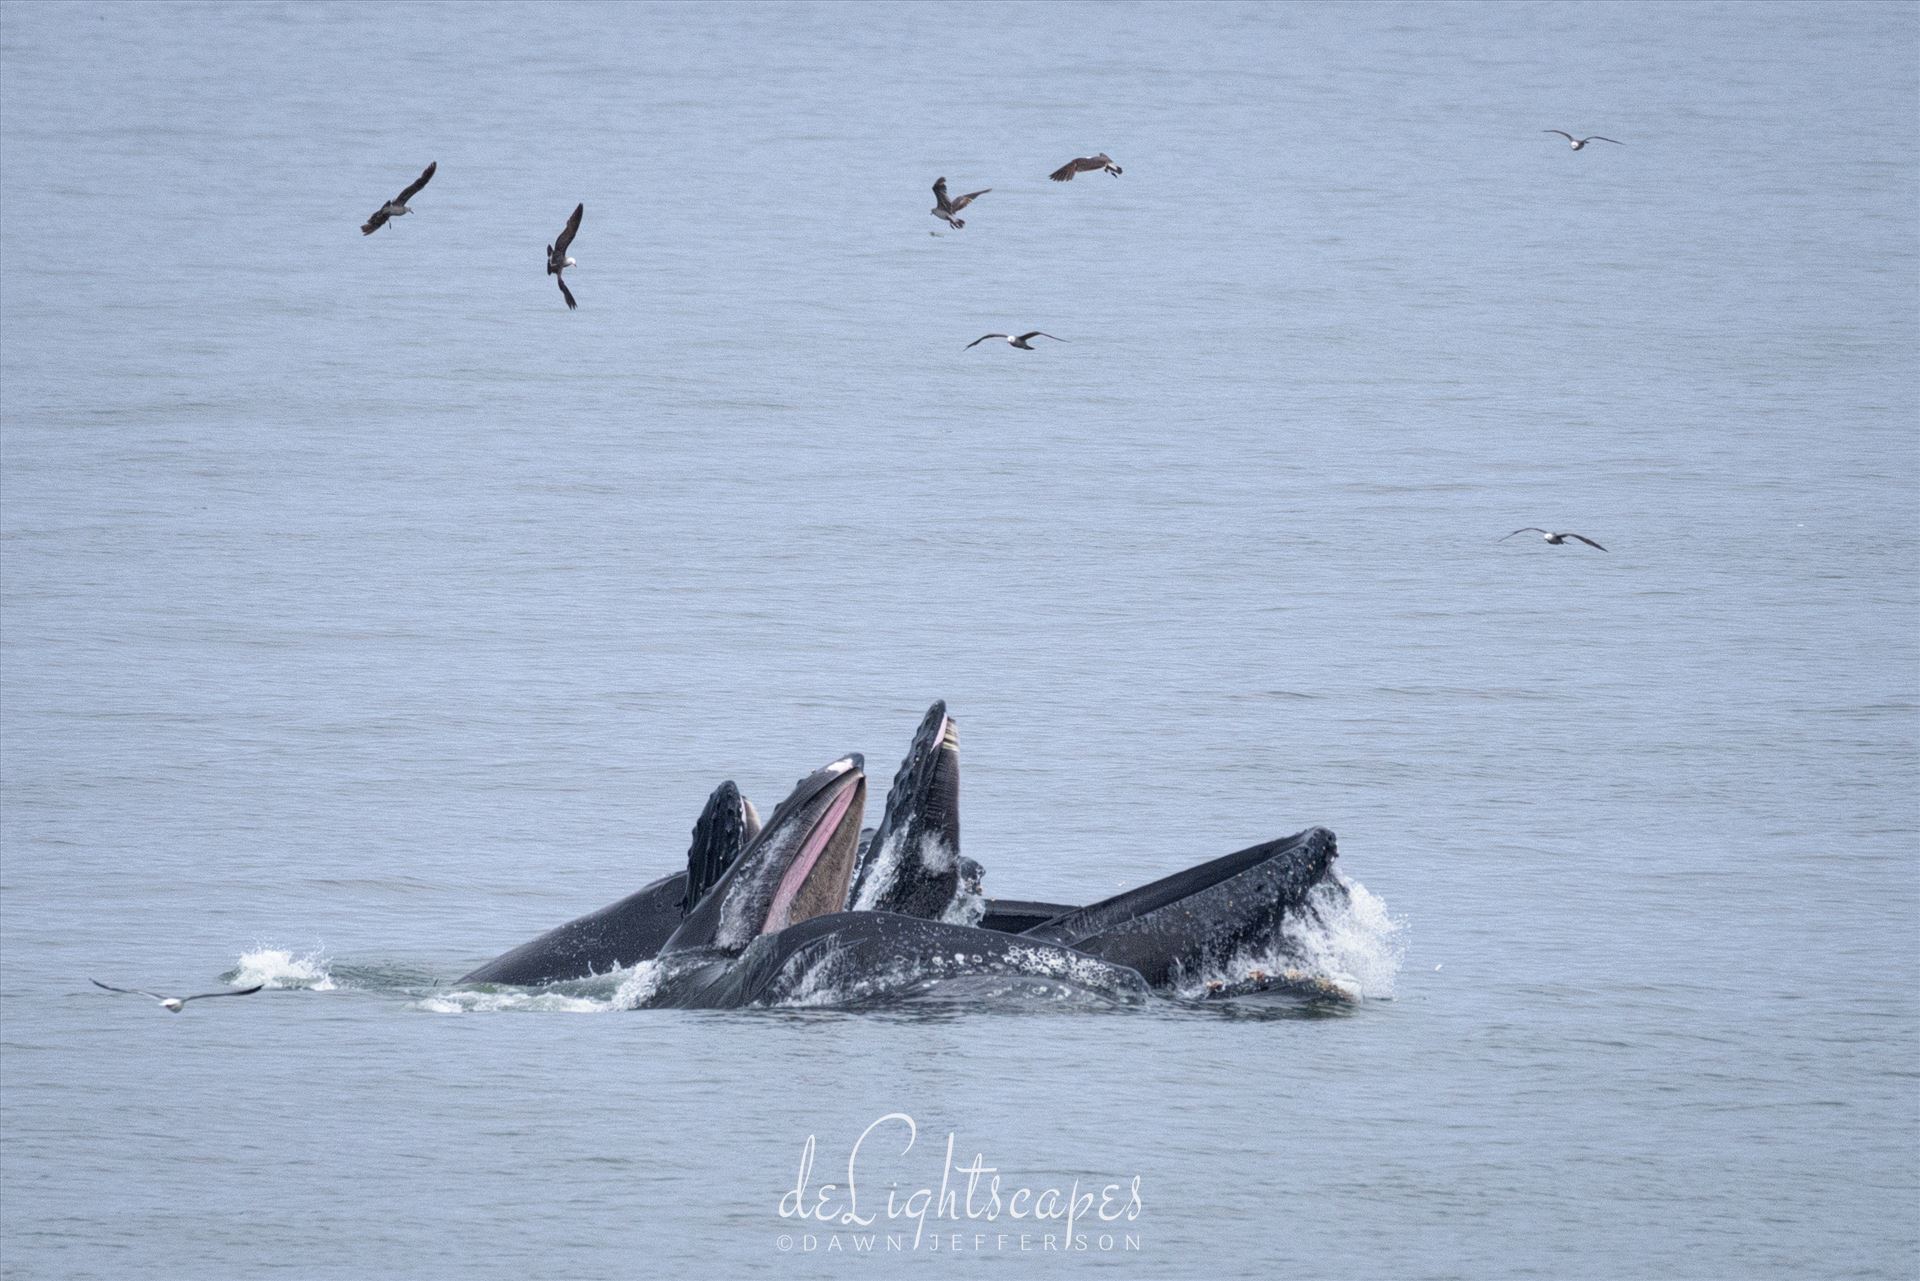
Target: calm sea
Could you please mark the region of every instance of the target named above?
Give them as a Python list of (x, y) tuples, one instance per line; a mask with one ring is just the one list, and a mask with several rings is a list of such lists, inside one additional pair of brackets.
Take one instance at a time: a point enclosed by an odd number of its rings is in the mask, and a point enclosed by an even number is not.
[[(1438, 5), (96, 5), (13, 3), (0, 18), (0, 1272), (15, 1278), (910, 1276), (1297, 1278), (1908, 1278), (1920, 1273), (1920, 575), (1916, 575), (1920, 12), (1910, 4)], [(858, 749), (882, 788), (933, 698), (961, 724), (965, 841), (996, 894), (1081, 901), (1315, 822), (1336, 829), (1359, 908), (1331, 949), (1368, 995), (1354, 1008), (1240, 1016), (1041, 1002), (714, 1014), (622, 1011), (617, 979), (536, 997), (448, 990), (471, 965), (675, 868), (707, 791), (730, 776), (766, 810), (807, 770)], [(951, 1157), (1029, 1193), (1024, 1217), (938, 1208)], [(184, 991), (250, 978), (273, 990), (167, 1014), (86, 980)], [(855, 1179), (867, 1228), (781, 1213), (843, 1176), (866, 1131)], [(569, 314), (541, 264), (574, 204), (585, 202)], [(433, 160), (440, 169), (409, 215), (364, 238), (357, 225)], [(927, 215), (939, 175), (980, 197), (954, 232)], [(1105, 150), (1126, 173), (1047, 182), (1062, 160)], [(1501, 535), (1528, 524), (1588, 534), (1603, 551)], [(1065, 339), (1029, 353), (972, 338), (1030, 328)]]

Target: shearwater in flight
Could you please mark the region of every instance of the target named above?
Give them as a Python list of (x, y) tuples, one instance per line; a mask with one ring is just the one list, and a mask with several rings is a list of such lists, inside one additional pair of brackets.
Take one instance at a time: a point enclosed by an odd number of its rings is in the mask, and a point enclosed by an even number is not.
[(576, 265), (576, 260), (566, 254), (577, 232), (583, 215), (584, 206), (583, 202), (576, 206), (563, 230), (554, 243), (548, 245), (546, 273), (556, 277), (565, 302), (570, 310), (576, 308), (576, 302), (564, 280), (562, 273), (564, 269)]
[(417, 194), (432, 178), (437, 168), (437, 162), (431, 162), (417, 179), (396, 197), (377, 210), (361, 228), (363, 234), (370, 235), (391, 218), (411, 212), (407, 202)]
[(936, 199), (936, 205), (929, 213), (947, 222), (956, 230), (964, 227), (965, 221), (954, 216), (979, 196), (986, 194), (992, 189), (983, 189), (950, 199), (946, 187), (946, 180), (944, 176), (937, 179), (932, 189)]
[(1050, 179), (1057, 182), (1071, 181), (1077, 173), (1103, 170), (1114, 176), (1119, 176), (1123, 171), (1103, 152), (1091, 157), (1081, 157), (1070, 161), (1049, 175)]

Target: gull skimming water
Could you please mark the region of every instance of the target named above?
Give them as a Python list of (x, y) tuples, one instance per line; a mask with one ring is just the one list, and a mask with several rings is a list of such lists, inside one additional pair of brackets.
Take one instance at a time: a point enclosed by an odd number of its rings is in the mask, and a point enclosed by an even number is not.
[(1542, 534), (1545, 541), (1551, 545), (1561, 545), (1570, 537), (1604, 552), (1606, 548), (1586, 536), (1577, 533), (1547, 531), (1538, 527), (1524, 527), (1496, 541), (1504, 541), (1523, 532), (1537, 532)]
[(567, 307), (571, 310), (576, 308), (576, 302), (564, 280), (562, 273), (565, 268), (576, 266), (576, 260), (566, 254), (577, 232), (583, 215), (584, 206), (583, 202), (576, 206), (563, 230), (557, 238), (547, 249), (547, 274), (555, 276)]
[(363, 235), (370, 235), (391, 218), (411, 212), (407, 202), (417, 194), (432, 178), (437, 168), (437, 161), (429, 164), (415, 181), (407, 187), (394, 199), (385, 204), (371, 216), (361, 227)]
[(266, 985), (260, 984), (242, 989), (197, 994), (184, 997), (165, 996), (140, 989), (126, 989), (115, 987), (90, 979), (95, 986), (115, 993), (142, 995), (155, 1000), (164, 1008), (173, 1013), (179, 1013), (187, 1001), (219, 997), (248, 995), (260, 990)]
[(1576, 138), (1572, 135), (1564, 131), (1555, 129), (1547, 129), (1542, 132), (1554, 133), (1568, 139), (1572, 150), (1577, 151), (1581, 149), (1591, 141), (1605, 141), (1619, 145), (1626, 145), (1615, 140), (1599, 136), (1591, 136), (1583, 138)]
[(988, 333), (968, 344), (966, 349), (992, 338), (1004, 339), (1012, 347), (1024, 350), (1035, 350), (1030, 344), (1029, 340), (1034, 337), (1047, 337), (1055, 341), (1067, 341), (1041, 331), (1030, 331), (1017, 336), (1001, 333)]

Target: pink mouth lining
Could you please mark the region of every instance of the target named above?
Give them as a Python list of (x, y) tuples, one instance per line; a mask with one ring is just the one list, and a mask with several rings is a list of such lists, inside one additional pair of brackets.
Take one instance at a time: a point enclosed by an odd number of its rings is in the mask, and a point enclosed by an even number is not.
[(853, 780), (840, 783), (840, 790), (823, 817), (810, 834), (803, 848), (788, 869), (775, 893), (762, 933), (776, 932), (791, 923), (788, 918), (795, 898), (845, 816), (858, 789), (856, 776)]

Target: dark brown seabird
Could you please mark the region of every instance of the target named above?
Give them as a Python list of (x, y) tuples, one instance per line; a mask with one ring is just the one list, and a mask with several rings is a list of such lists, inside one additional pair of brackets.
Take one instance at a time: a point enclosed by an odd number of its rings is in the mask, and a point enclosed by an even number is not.
[(980, 195), (986, 194), (992, 189), (984, 189), (950, 199), (946, 187), (946, 180), (944, 176), (937, 179), (932, 189), (936, 199), (936, 205), (930, 212), (933, 216), (945, 220), (956, 230), (964, 227), (965, 221), (954, 216)]
[(966, 349), (992, 338), (1005, 339), (1012, 347), (1025, 350), (1036, 350), (1030, 346), (1029, 340), (1034, 337), (1041, 336), (1047, 337), (1055, 341), (1067, 341), (1041, 331), (1031, 331), (1017, 336), (1000, 333), (989, 333), (967, 345)]
[(437, 168), (437, 161), (429, 164), (416, 180), (402, 191), (395, 199), (386, 203), (378, 210), (360, 227), (364, 235), (370, 235), (391, 218), (411, 212), (407, 202), (417, 194), (432, 178)]
[(138, 989), (122, 989), (89, 979), (96, 986), (115, 993), (143, 995), (155, 1000), (171, 1013), (179, 1013), (186, 1002), (199, 999), (252, 994), (262, 989), (265, 984), (258, 984), (248, 988), (198, 994), (182, 997), (169, 997)]
[(1619, 145), (1626, 145), (1615, 140), (1599, 136), (1591, 136), (1584, 138), (1576, 138), (1565, 131), (1554, 129), (1546, 129), (1542, 132), (1554, 133), (1568, 139), (1572, 150), (1577, 151), (1581, 149), (1591, 141), (1605, 141)]
[(1608, 550), (1595, 541), (1578, 533), (1546, 531), (1537, 527), (1524, 527), (1496, 541), (1504, 541), (1522, 532), (1540, 532), (1549, 545), (1561, 545), (1570, 537), (1602, 551)]
[(564, 269), (576, 265), (576, 261), (566, 253), (578, 230), (583, 214), (584, 206), (583, 202), (576, 206), (563, 230), (554, 242), (547, 247), (547, 274), (555, 276), (567, 307), (571, 310), (576, 308), (576, 302), (565, 282), (562, 273)]
[(1112, 162), (1108, 155), (1103, 152), (1091, 157), (1075, 158), (1049, 175), (1050, 179), (1057, 182), (1071, 181), (1076, 173), (1102, 170), (1117, 177), (1124, 171)]

